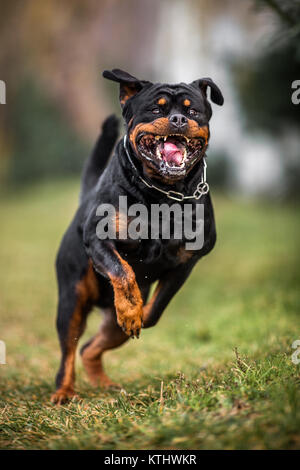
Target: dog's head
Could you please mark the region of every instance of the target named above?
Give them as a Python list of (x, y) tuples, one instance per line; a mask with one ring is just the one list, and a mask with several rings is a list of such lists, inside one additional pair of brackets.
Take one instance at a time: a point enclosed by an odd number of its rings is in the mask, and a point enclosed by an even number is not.
[(176, 85), (156, 84), (138, 79), (125, 72), (118, 69), (110, 71), (104, 71), (103, 76), (120, 84), (120, 102), (123, 110), (123, 114), (127, 127), (129, 141), (136, 156), (142, 163), (144, 171), (148, 176), (162, 180), (168, 184), (184, 178), (198, 161), (203, 157), (207, 148), (209, 139), (209, 121), (212, 115), (212, 110), (207, 95), (207, 89), (210, 88), (210, 100), (221, 106), (224, 100), (221, 92), (217, 85), (209, 78), (204, 78), (196, 80), (190, 84), (181, 83)]

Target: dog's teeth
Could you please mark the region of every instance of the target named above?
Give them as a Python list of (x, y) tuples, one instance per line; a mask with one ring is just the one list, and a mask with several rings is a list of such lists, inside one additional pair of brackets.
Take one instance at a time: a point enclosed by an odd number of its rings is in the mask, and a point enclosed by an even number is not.
[(167, 139), (167, 136), (164, 136), (164, 141), (168, 140)]

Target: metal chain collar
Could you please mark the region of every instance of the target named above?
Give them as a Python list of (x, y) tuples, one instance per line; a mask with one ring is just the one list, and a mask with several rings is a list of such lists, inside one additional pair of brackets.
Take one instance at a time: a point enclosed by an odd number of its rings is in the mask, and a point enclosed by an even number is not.
[(125, 151), (130, 162), (132, 166), (137, 174), (139, 178), (148, 188), (156, 190), (165, 195), (170, 199), (180, 202), (185, 200), (194, 199), (199, 200), (201, 197), (209, 192), (209, 186), (206, 180), (206, 172), (207, 164), (204, 156), (203, 158), (204, 165), (203, 168), (203, 173), (201, 179), (192, 195), (185, 196), (184, 194), (173, 190), (166, 191), (161, 188), (150, 183), (140, 176), (137, 169), (134, 164), (130, 156), (129, 152), (127, 148), (127, 137), (125, 134), (123, 143)]

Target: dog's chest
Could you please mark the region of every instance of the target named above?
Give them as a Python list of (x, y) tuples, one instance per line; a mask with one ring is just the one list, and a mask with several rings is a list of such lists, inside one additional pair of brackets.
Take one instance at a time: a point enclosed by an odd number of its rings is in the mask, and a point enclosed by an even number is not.
[(185, 245), (183, 240), (177, 240), (173, 239), (169, 240), (157, 239), (152, 240), (141, 240), (119, 241), (117, 244), (117, 248), (123, 258), (131, 265), (135, 272), (136, 276), (142, 280), (145, 279), (149, 281), (153, 281), (159, 278), (162, 273), (177, 266), (182, 263), (187, 261), (192, 256), (192, 252), (185, 249)]

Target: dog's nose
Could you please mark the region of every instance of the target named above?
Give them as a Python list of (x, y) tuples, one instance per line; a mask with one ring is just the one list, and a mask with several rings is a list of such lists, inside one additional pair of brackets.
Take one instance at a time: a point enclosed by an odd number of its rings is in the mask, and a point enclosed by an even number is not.
[(180, 130), (182, 131), (186, 129), (188, 122), (187, 118), (184, 115), (180, 114), (174, 114), (170, 116), (169, 120), (171, 124), (175, 129)]

